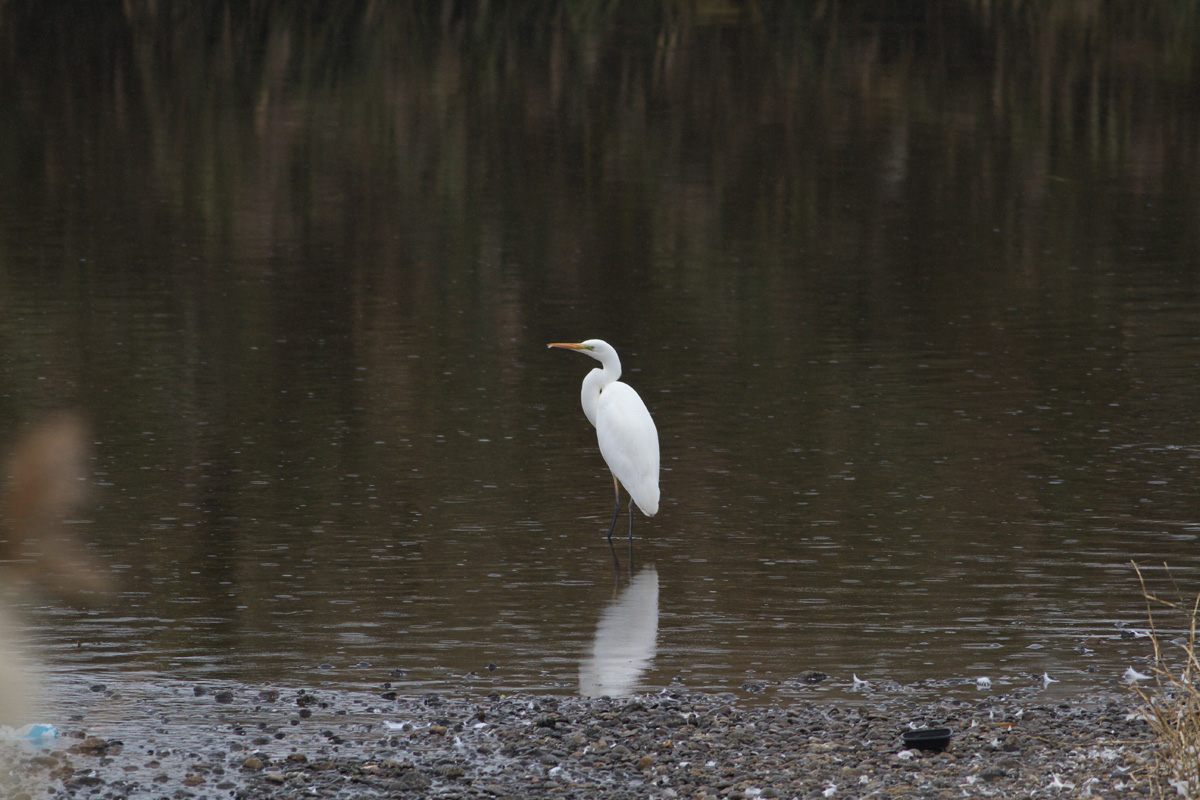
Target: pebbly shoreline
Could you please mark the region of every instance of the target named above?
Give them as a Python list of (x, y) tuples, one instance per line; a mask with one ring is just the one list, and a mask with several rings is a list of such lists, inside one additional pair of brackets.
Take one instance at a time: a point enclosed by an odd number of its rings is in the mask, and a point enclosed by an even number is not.
[[(91, 686), (91, 696), (75, 702), (55, 741), (41, 749), (6, 743), (4, 796), (17, 800), (49, 798), (413, 798), (689, 798), (1045, 797), (1122, 798), (1150, 796), (1155, 743), (1146, 723), (1138, 718), (1139, 701), (1131, 692), (1107, 690), (1068, 701), (1046, 701), (1035, 694), (937, 698), (883, 697), (856, 705), (822, 699), (774, 705), (751, 705), (731, 694), (662, 693), (622, 699), (586, 699), (493, 693), (486, 696), (399, 695), (383, 686), (378, 692), (243, 686), (132, 684), (121, 687)], [(946, 726), (954, 731), (949, 747), (939, 754), (905, 749), (899, 735), (912, 726)]]

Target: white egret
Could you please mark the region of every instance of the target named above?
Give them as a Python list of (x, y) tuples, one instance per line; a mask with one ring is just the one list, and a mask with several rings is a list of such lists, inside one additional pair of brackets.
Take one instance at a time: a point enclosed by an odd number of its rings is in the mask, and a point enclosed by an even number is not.
[(634, 503), (647, 517), (653, 517), (659, 509), (659, 470), (660, 460), (657, 430), (649, 411), (636, 391), (620, 380), (621, 364), (615, 349), (603, 340), (592, 339), (579, 343), (550, 343), (548, 347), (566, 348), (583, 353), (601, 362), (601, 368), (592, 369), (582, 383), (581, 402), (586, 417), (596, 430), (600, 451), (614, 478), (615, 508), (608, 535), (609, 544), (621, 510), (620, 486), (624, 486), (630, 497), (630, 545), (632, 549)]

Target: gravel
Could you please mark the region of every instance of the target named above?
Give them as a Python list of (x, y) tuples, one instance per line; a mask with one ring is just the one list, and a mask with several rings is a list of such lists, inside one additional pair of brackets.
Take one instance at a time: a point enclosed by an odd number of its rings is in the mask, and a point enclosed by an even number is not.
[[(0, 747), (9, 783), (0, 785), (0, 795), (14, 799), (71, 798), (685, 798), (1047, 797), (1120, 798), (1150, 796), (1154, 743), (1132, 692), (1107, 690), (1065, 701), (1042, 701), (1036, 693), (914, 699), (903, 695), (871, 697), (854, 703), (822, 699), (763, 705), (733, 694), (662, 693), (621, 699), (489, 694), (476, 696), (404, 695), (384, 684), (375, 692), (136, 681), (116, 687), (93, 686), (64, 701), (58, 737), (43, 748), (9, 742)], [(904, 749), (900, 734), (913, 727), (951, 727), (949, 748), (938, 753)]]

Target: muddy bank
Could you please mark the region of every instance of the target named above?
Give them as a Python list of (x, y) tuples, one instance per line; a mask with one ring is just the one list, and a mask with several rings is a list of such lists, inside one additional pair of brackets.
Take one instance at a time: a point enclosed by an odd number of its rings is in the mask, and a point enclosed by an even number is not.
[[(589, 700), (522, 695), (402, 696), (383, 686), (376, 692), (155, 682), (80, 688), (77, 698), (62, 697), (57, 740), (42, 748), (7, 746), (8, 796), (18, 798), (356, 798), (373, 797), (752, 798), (1040, 796), (1123, 798), (1150, 795), (1151, 736), (1131, 692), (1110, 690), (1065, 702), (1041, 702), (1036, 694), (967, 698), (882, 697), (854, 704), (814, 700), (774, 706), (752, 706), (732, 695), (662, 693), (618, 700)], [(949, 726), (954, 732), (948, 749), (939, 753), (905, 750), (899, 735), (912, 726)]]

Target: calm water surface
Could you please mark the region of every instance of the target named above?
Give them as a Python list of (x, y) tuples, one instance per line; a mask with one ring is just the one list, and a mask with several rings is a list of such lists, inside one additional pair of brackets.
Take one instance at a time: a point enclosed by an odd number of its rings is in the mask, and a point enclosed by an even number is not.
[[(992, 679), (997, 691), (1057, 678), (1053, 693), (1113, 683), (1148, 650), (1121, 630), (1145, 625), (1133, 559), (1147, 566), (1153, 584), (1195, 595), (1200, 570), (1196, 372), (1200, 359), (1200, 88), (1150, 14), (1135, 25), (1108, 16), (1040, 25), (962, 10), (900, 20), (853, 5), (745, 18), (624, 19), (593, 29), (576, 21), (444, 18), (375, 10), (343, 19), (162, 17), (135, 3), (46, 31), (35, 10), (4, 9), (0, 36), (0, 432), (8, 443), (53, 408), (80, 408), (92, 424), (91, 499), (72, 525), (120, 588), (89, 606), (42, 593), (19, 602), (47, 673), (392, 686), (410, 690), (523, 690), (612, 695), (671, 687), (742, 690), (766, 697), (848, 692), (854, 674), (875, 684)], [(610, 340), (656, 419), (662, 445), (662, 511), (637, 523), (633, 565), (623, 545), (617, 575), (605, 540), (612, 486), (577, 398), (591, 361), (544, 344), (594, 337)], [(1071, 47), (1091, 26), (1126, 41), (1107, 56)], [(816, 689), (794, 680), (807, 669), (831, 675)]]

